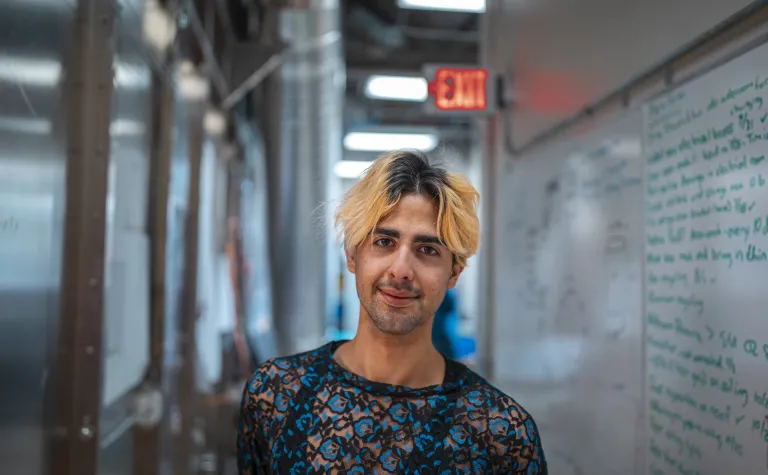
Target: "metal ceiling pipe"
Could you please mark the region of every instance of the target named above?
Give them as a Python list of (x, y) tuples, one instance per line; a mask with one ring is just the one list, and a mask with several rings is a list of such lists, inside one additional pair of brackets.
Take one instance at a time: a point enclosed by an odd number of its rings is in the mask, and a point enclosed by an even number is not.
[(261, 117), (266, 138), (270, 252), (274, 320), (279, 353), (284, 355), (311, 349), (323, 343), (332, 305), (328, 298), (331, 286), (328, 259), (331, 235), (323, 224), (331, 215), (326, 205), (330, 196), (329, 186), (333, 181), (333, 164), (342, 158), (342, 119), (345, 82), (345, 66), (341, 42), (339, 0), (283, 0), (277, 14), (276, 39), (285, 46), (281, 65), (264, 83), (264, 110)]

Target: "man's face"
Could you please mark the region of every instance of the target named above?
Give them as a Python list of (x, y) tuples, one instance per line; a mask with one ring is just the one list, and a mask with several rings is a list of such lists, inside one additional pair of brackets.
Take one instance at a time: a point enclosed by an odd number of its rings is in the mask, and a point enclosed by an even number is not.
[(447, 289), (454, 287), (462, 269), (453, 263), (453, 254), (439, 242), (436, 223), (438, 215), (435, 203), (423, 195), (404, 195), (393, 211), (380, 222), (373, 234), (359, 246), (354, 255), (347, 255), (347, 268), (356, 275), (357, 292), (362, 306), (375, 326), (383, 333), (394, 335), (406, 335), (430, 320), (443, 300)]

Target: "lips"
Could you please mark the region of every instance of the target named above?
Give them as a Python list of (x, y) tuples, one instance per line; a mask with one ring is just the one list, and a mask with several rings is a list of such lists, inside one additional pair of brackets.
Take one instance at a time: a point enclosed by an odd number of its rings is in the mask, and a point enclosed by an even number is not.
[(388, 305), (396, 307), (403, 307), (408, 305), (415, 301), (418, 297), (412, 293), (394, 290), (395, 289), (379, 289), (379, 293), (380, 293), (383, 299)]

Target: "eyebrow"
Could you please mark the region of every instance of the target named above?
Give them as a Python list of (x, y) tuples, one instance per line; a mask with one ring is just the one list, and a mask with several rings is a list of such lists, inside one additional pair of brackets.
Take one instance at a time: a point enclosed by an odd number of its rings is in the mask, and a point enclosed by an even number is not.
[[(417, 234), (414, 238), (414, 242), (423, 243), (435, 244), (445, 246), (439, 237), (433, 235)], [(391, 229), (378, 227), (374, 229), (374, 234), (383, 235), (398, 239), (400, 238), (400, 232)]]

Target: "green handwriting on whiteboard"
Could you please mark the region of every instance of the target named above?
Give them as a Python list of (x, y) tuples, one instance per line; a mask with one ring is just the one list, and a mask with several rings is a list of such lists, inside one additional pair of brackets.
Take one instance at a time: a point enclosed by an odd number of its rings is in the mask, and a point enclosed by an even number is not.
[(768, 424), (765, 418), (755, 419), (752, 422), (752, 432), (757, 433), (764, 442), (768, 444)]
[(647, 301), (649, 305), (676, 305), (680, 307), (685, 311), (692, 311), (699, 315), (703, 313), (704, 309), (704, 304), (703, 300), (693, 295), (681, 295), (665, 294), (659, 293), (651, 289), (648, 293)]
[(679, 407), (688, 409), (707, 416), (712, 421), (717, 421), (736, 426), (745, 418), (742, 416), (732, 417), (732, 409), (730, 405), (723, 407), (719, 407), (712, 404), (708, 404), (702, 400), (697, 399), (695, 395), (687, 392), (682, 392), (670, 387), (667, 387), (662, 384), (655, 384), (651, 383), (650, 389), (654, 396), (664, 400), (670, 404), (670, 407)]
[[(698, 366), (705, 369), (693, 369), (692, 353), (690, 357), (683, 356), (679, 358), (666, 352), (666, 354), (656, 354), (649, 358), (650, 369), (661, 371), (669, 377), (677, 377), (689, 382), (693, 389), (702, 388), (708, 388), (713, 389), (725, 395), (733, 396), (735, 401), (739, 403), (741, 408), (747, 407), (750, 402), (750, 394), (753, 395), (752, 404), (763, 409), (766, 403), (765, 394), (753, 391), (741, 385), (739, 381), (733, 376), (717, 376), (710, 371), (724, 371), (718, 368), (708, 368), (700, 362)], [(651, 384), (651, 392), (658, 392), (660, 386)], [(700, 407), (701, 412), (706, 412), (705, 408)], [(733, 374), (737, 371), (734, 364)], [(678, 353), (686, 353), (682, 351)], [(685, 363), (681, 362), (681, 358)]]
[(744, 456), (745, 445), (768, 444), (768, 424), (763, 416), (768, 413), (768, 388), (755, 374), (768, 371), (768, 340), (753, 325), (741, 329), (738, 310), (740, 293), (720, 293), (712, 284), (739, 277), (748, 267), (758, 273), (751, 277), (758, 280), (762, 271), (768, 268), (768, 212), (764, 200), (768, 186), (768, 77), (762, 75), (709, 92), (702, 100), (681, 96), (669, 97), (653, 103), (646, 116), (645, 168), (645, 273), (647, 393), (649, 432), (649, 474), (695, 474), (708, 466), (700, 460), (719, 458), (716, 451)]
[(753, 210), (757, 204), (755, 200), (745, 201), (741, 198), (736, 198), (733, 200), (727, 200), (721, 204), (715, 203), (697, 207), (691, 210), (687, 216), (692, 220), (697, 220), (701, 218), (705, 218), (711, 215), (720, 214), (730, 214), (743, 215), (747, 214)]
[(675, 354), (677, 349), (677, 345), (668, 340), (664, 339), (658, 339), (653, 337), (649, 335), (646, 339), (647, 344), (653, 348), (667, 352), (671, 354)]
[[(657, 444), (652, 436), (649, 442), (649, 451), (654, 458), (668, 466), (675, 471), (673, 472), (680, 475), (702, 475), (699, 471), (689, 468), (680, 460), (676, 457), (683, 455), (679, 449), (678, 454), (672, 454)], [(665, 475), (665, 472), (651, 465), (650, 469), (653, 475)], [(698, 453), (701, 453), (699, 449)]]
[(709, 367), (723, 370), (727, 370), (732, 374), (736, 374), (736, 367), (735, 362), (732, 357), (719, 354), (707, 354), (699, 353), (689, 350), (681, 350), (678, 354), (683, 359)]
[(679, 318), (675, 318), (671, 321), (664, 320), (654, 313), (650, 312), (647, 318), (647, 322), (650, 327), (682, 336), (693, 339), (700, 343), (704, 342), (706, 340), (699, 331), (688, 327), (683, 320)]
[(679, 271), (666, 273), (657, 273), (653, 271), (649, 271), (647, 279), (648, 283), (654, 285), (662, 285), (670, 288), (674, 288), (677, 286), (687, 286), (689, 283), (689, 277), (687, 273)]
[[(727, 262), (729, 269), (734, 267), (735, 263), (744, 264), (764, 264), (768, 259), (768, 255), (765, 249), (752, 243), (738, 248), (725, 249), (713, 246), (703, 247), (697, 250), (680, 252), (677, 257), (671, 254), (664, 253), (664, 254), (650, 252), (646, 254), (646, 264), (653, 265), (660, 265), (673, 263), (677, 260), (688, 262), (696, 261)], [(704, 281), (698, 280), (694, 280), (694, 283), (707, 283)], [(659, 303), (655, 299), (652, 303)]]
[[(684, 434), (691, 432), (702, 435), (716, 443), (718, 451), (722, 450), (724, 446), (740, 456), (743, 455), (742, 451), (743, 445), (734, 437), (729, 434), (723, 433), (710, 426), (703, 425), (695, 420), (691, 419), (663, 404), (657, 398), (651, 397), (649, 405), (651, 412), (660, 416), (663, 420), (667, 420), (672, 426), (679, 426)], [(727, 441), (733, 441), (730, 445)]]

